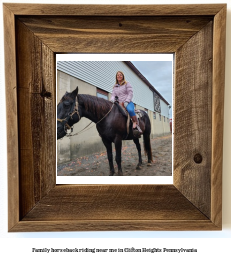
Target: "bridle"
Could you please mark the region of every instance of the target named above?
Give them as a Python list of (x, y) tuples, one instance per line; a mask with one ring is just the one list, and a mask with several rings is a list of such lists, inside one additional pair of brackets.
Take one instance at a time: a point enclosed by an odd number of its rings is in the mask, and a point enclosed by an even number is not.
[(75, 101), (75, 106), (72, 112), (71, 111), (65, 119), (61, 119), (57, 118), (58, 123), (59, 122), (64, 126), (64, 130), (67, 135), (67, 130), (70, 130), (70, 128), (72, 133), (73, 131), (73, 126), (70, 126), (68, 123), (71, 118), (73, 121), (73, 115), (76, 114), (77, 114), (79, 119), (78, 120), (79, 122), (81, 118), (79, 113), (78, 106), (78, 100), (77, 95)]
[[(81, 132), (85, 130), (92, 122), (91, 122), (82, 130), (80, 132), (73, 135), (69, 134), (67, 132), (67, 130), (71, 130), (71, 134), (73, 131), (73, 126), (70, 126), (68, 123), (68, 122), (71, 117), (72, 121), (74, 119), (72, 118), (75, 113), (77, 114), (79, 118), (78, 120), (79, 122), (81, 118), (78, 110), (78, 99), (76, 95), (75, 106), (73, 112), (69, 113), (69, 114), (65, 119), (61, 119), (57, 118), (57, 121), (61, 122), (61, 123), (64, 127), (64, 129), (65, 133), (69, 136), (73, 136), (77, 135)], [(114, 103), (113, 103), (111, 108), (104, 117), (99, 120), (96, 124), (100, 123), (111, 111), (114, 106)]]

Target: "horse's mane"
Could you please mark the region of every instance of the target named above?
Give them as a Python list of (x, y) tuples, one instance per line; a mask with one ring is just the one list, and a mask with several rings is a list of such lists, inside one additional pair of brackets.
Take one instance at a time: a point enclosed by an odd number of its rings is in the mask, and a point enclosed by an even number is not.
[(85, 110), (91, 112), (97, 117), (100, 119), (104, 117), (106, 113), (108, 113), (112, 106), (112, 104), (110, 101), (106, 100), (103, 98), (98, 98), (100, 97), (84, 94), (79, 94), (78, 97), (79, 103), (84, 106)]

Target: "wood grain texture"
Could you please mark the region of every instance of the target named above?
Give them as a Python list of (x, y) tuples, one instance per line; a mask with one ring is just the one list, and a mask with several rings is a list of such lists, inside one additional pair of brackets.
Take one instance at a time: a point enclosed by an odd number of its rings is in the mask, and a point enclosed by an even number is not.
[(61, 221), (22, 221), (16, 224), (15, 225), (10, 232), (36, 232), (47, 231), (54, 232), (59, 231), (64, 232), (69, 231), (73, 232), (74, 231), (141, 231), (192, 231), (196, 231), (200, 230), (204, 231), (219, 230), (211, 221), (201, 220), (168, 220), (170, 221), (162, 220), (99, 220), (63, 220)]
[[(178, 17), (94, 17), (48, 17), (22, 17), (18, 19), (23, 23), (45, 44), (54, 52), (58, 53), (62, 53), (65, 48), (65, 52), (81, 52), (83, 51), (93, 53), (104, 52), (117, 53), (132, 53), (143, 52), (144, 49), (146, 53), (161, 52), (174, 52), (207, 24), (213, 18), (210, 16), (200, 18), (193, 16), (190, 18), (186, 16)], [(142, 40), (142, 45), (139, 44)]]
[(89, 186), (85, 185), (77, 186), (59, 185), (49, 192), (22, 221), (20, 225), (15, 227), (12, 231), (23, 231), (26, 226), (27, 231), (33, 230), (42, 231), (70, 231), (77, 230), (82, 231), (109, 230), (113, 231), (118, 230), (188, 230), (199, 229), (203, 230), (216, 229), (210, 221), (194, 206), (172, 185), (139, 185), (135, 186), (129, 185), (120, 186), (116, 185), (107, 185)]
[[(15, 15), (41, 15), (72, 16), (70, 15), (79, 16), (143, 16), (175, 16), (188, 15), (186, 16), (198, 15), (202, 16), (211, 15), (213, 16), (219, 12), (225, 4), (208, 4), (174, 5), (109, 5), (72, 5), (38, 4), (25, 4), (5, 3), (4, 5), (14, 12)], [(123, 10), (123, 12), (120, 11)]]
[(211, 177), (211, 184), (212, 188), (211, 201), (211, 219), (218, 227), (222, 227), (222, 174), (223, 136), (224, 114), (224, 98), (225, 76), (225, 59), (226, 21), (226, 14), (227, 10), (226, 5), (214, 18), (213, 56), (213, 92), (212, 121), (213, 125), (212, 132), (212, 154)]
[(54, 187), (55, 183), (55, 146), (55, 111), (54, 107), (55, 101), (54, 74), (55, 76), (54, 57), (53, 52), (38, 39), (27, 27), (17, 20), (16, 22), (17, 40), (17, 48), (18, 94), (19, 126), (20, 158), (20, 217), (25, 216), (43, 196), (47, 194), (50, 189)]
[[(115, 185), (74, 186), (62, 185), (57, 186), (44, 197), (22, 221), (30, 221), (37, 220), (41, 221), (60, 220), (133, 220), (156, 220), (160, 219), (169, 220), (175, 220), (179, 219), (184, 220), (207, 220), (207, 218), (196, 208), (172, 185), (136, 185), (138, 186), (125, 185), (121, 186)], [(57, 213), (54, 217), (53, 213)]]
[[(12, 195), (9, 199), (9, 231), (68, 231), (79, 230), (83, 231), (100, 230), (221, 230), (221, 182), (222, 144), (217, 138), (222, 138), (223, 122), (223, 107), (222, 102), (224, 83), (224, 57), (225, 19), (226, 5), (179, 5), (157, 6), (123, 6), (127, 12), (121, 17), (121, 6), (102, 6), (52, 5), (36, 5), (4, 4), (7, 104), (8, 129), (9, 191)], [(151, 52), (176, 52), (175, 123), (174, 185), (77, 185), (55, 186), (55, 107), (55, 52), (68, 52), (78, 51), (83, 53), (104, 52), (121, 52), (121, 45), (117, 45), (118, 35), (124, 37), (125, 44), (122, 45), (122, 52), (146, 53)], [(195, 154), (202, 154), (202, 163), (195, 163), (194, 158)], [(13, 106), (9, 106), (13, 100)]]
[(4, 35), (5, 57), (8, 59), (5, 59), (5, 86), (6, 90), (7, 118), (7, 152), (8, 184), (8, 195), (9, 193), (8, 202), (8, 229), (11, 229), (19, 220), (19, 191), (18, 187), (19, 179), (19, 170), (18, 139), (18, 128), (17, 107), (16, 68), (15, 37), (15, 33), (14, 14), (5, 6), (3, 6), (4, 18)]
[[(174, 139), (174, 183), (179, 190), (199, 209), (210, 218), (211, 186), (211, 152), (212, 130), (211, 114), (212, 100), (212, 70), (213, 47), (212, 43), (213, 31), (213, 24), (211, 21), (207, 26), (202, 29), (177, 51), (176, 58), (175, 97), (175, 107), (174, 118), (175, 122)], [(200, 154), (202, 162), (195, 162), (194, 156)]]

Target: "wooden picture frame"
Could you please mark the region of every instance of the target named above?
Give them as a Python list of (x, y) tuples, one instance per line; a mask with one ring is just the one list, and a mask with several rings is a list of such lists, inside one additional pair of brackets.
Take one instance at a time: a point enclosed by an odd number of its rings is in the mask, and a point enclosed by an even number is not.
[[(4, 4), (4, 27), (6, 84), (8, 162), (8, 185), (9, 189), (8, 202), (9, 215), (8, 228), (10, 232), (37, 231), (156, 230), (222, 230), (222, 159), (225, 52), (226, 4), (192, 5), (112, 5), (68, 5)], [(174, 183), (169, 185), (56, 185), (55, 178), (56, 158), (56, 144), (55, 65), (55, 53), (175, 53), (174, 116), (175, 125), (174, 132)]]

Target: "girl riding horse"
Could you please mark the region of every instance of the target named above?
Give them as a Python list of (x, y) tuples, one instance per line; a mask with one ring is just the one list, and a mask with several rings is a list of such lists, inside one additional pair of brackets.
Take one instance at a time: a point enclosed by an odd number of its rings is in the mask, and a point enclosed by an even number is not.
[(116, 74), (116, 83), (113, 88), (112, 94), (111, 101), (114, 102), (116, 98), (117, 95), (118, 99), (118, 100), (121, 106), (125, 107), (131, 117), (131, 118), (133, 122), (133, 131), (138, 130), (139, 133), (137, 134), (141, 134), (142, 132), (141, 128), (140, 128), (138, 120), (134, 110), (135, 110), (134, 105), (133, 101), (132, 103), (133, 93), (133, 89), (130, 83), (126, 81), (125, 82), (125, 77), (123, 72), (119, 71)]

